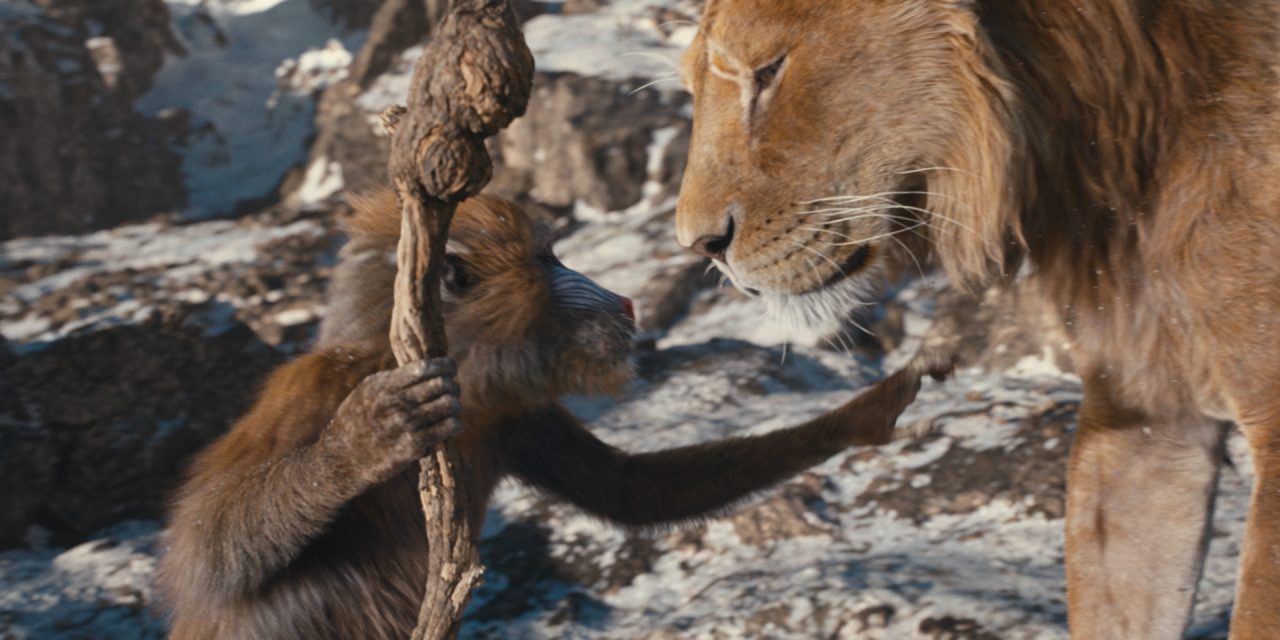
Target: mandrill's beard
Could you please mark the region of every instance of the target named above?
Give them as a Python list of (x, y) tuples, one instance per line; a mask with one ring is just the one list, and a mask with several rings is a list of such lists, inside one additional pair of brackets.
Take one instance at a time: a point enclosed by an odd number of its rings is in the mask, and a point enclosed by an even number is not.
[(601, 311), (566, 312), (570, 319), (565, 324), (574, 328), (562, 337), (554, 378), (556, 394), (614, 395), (626, 388), (634, 378), (633, 346), (636, 330), (634, 323), (626, 315)]

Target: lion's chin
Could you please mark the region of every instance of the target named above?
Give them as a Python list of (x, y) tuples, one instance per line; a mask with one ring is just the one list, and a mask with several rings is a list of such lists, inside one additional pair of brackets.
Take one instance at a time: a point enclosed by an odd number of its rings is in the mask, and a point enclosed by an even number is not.
[(874, 299), (876, 284), (883, 280), (879, 263), (873, 260), (874, 252), (870, 247), (860, 250), (845, 263), (849, 266), (818, 287), (800, 293), (763, 292), (759, 295), (766, 302), (770, 315), (794, 330), (820, 330), (833, 329), (843, 323), (854, 307), (867, 304)]
[(807, 289), (792, 291), (753, 287), (747, 278), (743, 278), (729, 265), (718, 260), (713, 262), (734, 287), (751, 297), (763, 300), (766, 304), (769, 315), (789, 328), (798, 331), (821, 330), (841, 325), (853, 307), (867, 304), (873, 300), (877, 285), (884, 278), (875, 245), (863, 244), (841, 263), (832, 275)]

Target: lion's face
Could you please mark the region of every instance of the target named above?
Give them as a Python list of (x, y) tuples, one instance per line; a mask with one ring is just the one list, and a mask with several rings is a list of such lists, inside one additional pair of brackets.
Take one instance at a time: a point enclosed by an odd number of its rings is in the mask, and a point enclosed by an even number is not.
[[(974, 171), (1004, 173), (1010, 142), (996, 110), (1002, 89), (987, 72), (974, 32), (976, 20), (956, 3), (939, 0), (803, 0), (710, 0), (704, 14), (701, 32), (684, 58), (683, 73), (694, 98), (694, 128), (676, 217), (680, 242), (710, 255), (738, 287), (811, 312), (836, 312), (892, 258), (923, 238), (936, 242), (965, 232), (970, 215), (947, 198), (968, 197), (970, 206), (991, 205), (992, 195), (948, 192), (973, 191)], [(968, 261), (987, 262), (989, 254)]]

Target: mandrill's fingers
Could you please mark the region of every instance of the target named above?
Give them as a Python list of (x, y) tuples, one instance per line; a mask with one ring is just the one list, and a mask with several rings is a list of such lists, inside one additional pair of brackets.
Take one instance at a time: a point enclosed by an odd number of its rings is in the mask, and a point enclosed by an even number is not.
[(456, 397), (460, 395), (460, 389), (458, 385), (451, 377), (437, 377), (428, 379), (398, 391), (395, 400), (402, 406), (410, 408), (425, 404), (444, 396), (452, 396)]
[(907, 368), (917, 372), (917, 375), (927, 375), (937, 381), (942, 382), (953, 375), (958, 358), (952, 351), (939, 349), (925, 348), (916, 354)]
[(402, 390), (421, 383), (443, 378), (452, 378), (456, 373), (456, 366), (452, 358), (442, 357), (416, 361), (392, 370), (375, 375), (388, 376), (387, 389)]
[(462, 424), (458, 417), (461, 413), (461, 404), (456, 396), (446, 395), (415, 407), (409, 415), (415, 431), (420, 433), (427, 434), (431, 440), (431, 444), (458, 434), (462, 428)]
[(922, 377), (928, 376), (940, 381), (953, 374), (955, 363), (954, 355), (948, 350), (926, 349), (918, 353), (906, 366), (883, 379), (835, 412), (857, 417), (857, 424), (862, 424), (856, 444), (884, 444), (895, 439), (895, 424), (898, 418), (915, 399), (922, 385)]
[(352, 391), (339, 408), (324, 437), (325, 444), (351, 460), (370, 482), (380, 482), (426, 454), (430, 447), (458, 434), (462, 429), (459, 385), (455, 382), (456, 365), (450, 358), (437, 358), (407, 364), (398, 368), (369, 375)]
[(914, 367), (908, 366), (890, 376), (876, 386), (882, 389), (888, 405), (888, 409), (893, 415), (894, 420), (906, 407), (912, 403), (921, 387), (922, 371)]
[(881, 380), (841, 407), (815, 420), (813, 424), (833, 424), (840, 433), (840, 446), (875, 446), (887, 444), (894, 439), (894, 426), (899, 416), (914, 399), (920, 387), (920, 373), (909, 366)]

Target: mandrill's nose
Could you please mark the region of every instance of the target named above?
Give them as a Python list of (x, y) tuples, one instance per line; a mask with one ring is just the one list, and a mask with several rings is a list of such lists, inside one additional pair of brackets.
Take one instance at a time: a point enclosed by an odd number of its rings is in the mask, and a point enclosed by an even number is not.
[(733, 218), (729, 217), (725, 231), (721, 234), (712, 234), (704, 235), (696, 239), (689, 248), (695, 252), (713, 260), (724, 261), (726, 253), (734, 238), (735, 226)]
[(624, 313), (633, 323), (636, 319), (633, 302), (631, 299), (620, 295)]

